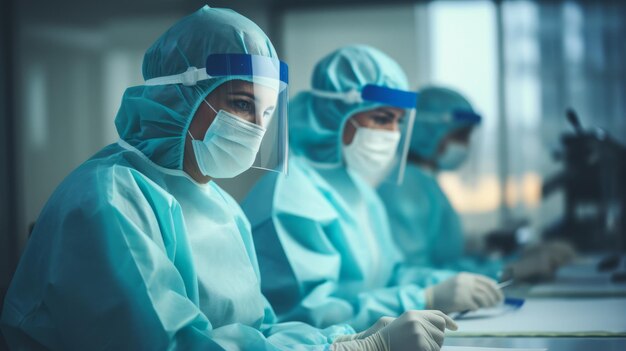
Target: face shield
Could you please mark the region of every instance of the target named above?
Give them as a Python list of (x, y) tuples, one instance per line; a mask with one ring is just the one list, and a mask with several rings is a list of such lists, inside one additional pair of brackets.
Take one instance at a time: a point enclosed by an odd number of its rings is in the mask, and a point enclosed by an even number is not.
[(287, 113), (288, 109), (288, 68), (286, 64), (278, 59), (255, 55), (241, 54), (215, 54), (207, 56), (205, 68), (190, 67), (185, 73), (146, 80), (145, 85), (181, 84), (185, 86), (194, 86), (198, 87), (197, 82), (210, 79), (221, 79), (225, 81), (207, 97), (207, 92), (199, 92), (216, 111), (223, 110), (246, 121), (263, 127), (265, 131), (258, 153), (252, 167), (260, 169), (286, 173), (287, 169), (288, 143)]
[[(395, 184), (400, 184), (403, 180), (415, 115), (415, 111), (419, 95), (415, 92), (396, 89), (375, 85), (366, 85), (360, 91), (354, 90), (347, 92), (334, 92), (315, 90), (311, 91), (312, 95), (322, 98), (341, 100), (349, 104), (375, 103), (377, 106), (371, 108), (384, 107), (390, 107), (403, 109), (405, 111), (404, 116), (398, 120), (398, 130), (400, 134), (400, 138), (398, 145), (394, 151), (395, 155), (390, 160), (388, 164), (384, 166), (384, 170), (372, 170), (372, 173), (381, 174), (376, 176), (374, 180), (369, 183), (376, 186), (382, 182), (389, 182)], [(375, 149), (378, 145), (372, 145)], [(372, 139), (375, 144), (375, 138)]]

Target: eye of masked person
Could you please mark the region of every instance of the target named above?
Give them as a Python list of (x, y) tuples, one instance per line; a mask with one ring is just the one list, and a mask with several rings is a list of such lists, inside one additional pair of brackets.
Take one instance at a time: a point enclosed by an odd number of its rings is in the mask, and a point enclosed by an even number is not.
[(232, 92), (226, 102), (226, 110), (249, 122), (256, 123), (260, 125), (265, 126), (269, 123), (270, 119), (273, 114), (275, 109), (275, 105), (264, 106), (265, 104), (256, 101), (254, 96), (250, 94), (242, 92)]
[(367, 117), (364, 124), (365, 127), (376, 129), (394, 130), (398, 130), (398, 126), (404, 122), (404, 110), (396, 108), (378, 108), (367, 113)]
[(278, 94), (276, 90), (259, 84), (255, 84), (247, 81), (234, 80), (225, 84), (223, 89), (217, 92), (215, 98), (214, 96), (216, 109), (223, 109), (249, 122), (264, 126), (268, 124), (276, 108), (276, 104), (278, 99)]

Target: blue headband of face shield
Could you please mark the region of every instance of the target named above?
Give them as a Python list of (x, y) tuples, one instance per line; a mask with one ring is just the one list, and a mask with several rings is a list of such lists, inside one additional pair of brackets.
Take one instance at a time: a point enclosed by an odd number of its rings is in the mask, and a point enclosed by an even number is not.
[(361, 90), (353, 90), (346, 92), (334, 92), (318, 90), (314, 89), (310, 91), (313, 96), (324, 98), (342, 100), (347, 103), (356, 104), (366, 102), (373, 102), (395, 107), (409, 109), (415, 109), (418, 101), (419, 94), (415, 92), (396, 89), (375, 85), (369, 84), (364, 86)]
[(454, 110), (451, 115), (452, 115), (452, 121), (454, 122), (474, 125), (475, 124), (480, 124), (482, 120), (482, 117), (478, 114), (472, 111), (466, 110)]
[(282, 61), (263, 56), (242, 54), (215, 54), (207, 57), (206, 64), (206, 71), (209, 76), (219, 76), (227, 72), (231, 75), (245, 76), (250, 75), (261, 77), (276, 79), (280, 80), (283, 84), (288, 84), (288, 65)]
[(264, 56), (244, 54), (215, 54), (207, 56), (205, 68), (189, 67), (185, 72), (178, 74), (154, 78), (146, 80), (145, 85), (149, 86), (175, 84), (182, 84), (186, 86), (193, 86), (199, 81), (205, 80), (218, 77), (231, 76), (246, 76), (272, 79), (281, 82), (281, 91), (288, 83), (288, 68), (287, 64), (280, 60)]
[(453, 124), (476, 125), (482, 123), (482, 116), (470, 110), (465, 110), (457, 109), (443, 115), (443, 116), (439, 113), (424, 111), (418, 111), (416, 119), (417, 122), (434, 123), (448, 124), (455, 123)]

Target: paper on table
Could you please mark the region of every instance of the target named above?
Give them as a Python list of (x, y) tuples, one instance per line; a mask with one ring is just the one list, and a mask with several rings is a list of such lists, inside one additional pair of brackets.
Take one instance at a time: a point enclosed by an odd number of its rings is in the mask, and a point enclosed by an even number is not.
[[(600, 271), (598, 270), (598, 266), (601, 260), (605, 258), (603, 254), (594, 256), (580, 257), (573, 262), (560, 268), (557, 272), (556, 276), (556, 280), (562, 281), (566, 280), (571, 281), (575, 280), (580, 282), (582, 280), (592, 282), (609, 282), (612, 272)], [(623, 256), (622, 260), (626, 260), (626, 256)]]
[(496, 348), (476, 347), (454, 346), (443, 346), (440, 351), (545, 351), (548, 349), (542, 348), (522, 348), (524, 349), (516, 348)]
[(626, 299), (621, 298), (605, 299), (527, 299), (522, 309), (491, 318), (482, 319), (458, 320), (459, 331), (446, 333), (451, 336), (589, 336), (626, 336)]
[(452, 318), (456, 320), (465, 320), (487, 318), (491, 318), (515, 311), (520, 307), (503, 304), (498, 306), (490, 308), (482, 308), (478, 310), (465, 313), (462, 314), (462, 316), (455, 317), (454, 315), (451, 315)]

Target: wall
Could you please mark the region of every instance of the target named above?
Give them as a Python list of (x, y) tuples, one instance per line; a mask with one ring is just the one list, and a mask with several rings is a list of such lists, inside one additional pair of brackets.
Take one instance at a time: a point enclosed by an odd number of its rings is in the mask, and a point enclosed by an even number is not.
[(321, 58), (337, 48), (349, 44), (367, 44), (375, 47), (390, 55), (405, 69), (411, 86), (415, 87), (427, 80), (428, 64), (426, 33), (422, 28), (427, 28), (420, 5), (405, 5), (342, 7), (330, 8), (293, 10), (286, 13), (282, 25), (283, 30), (282, 45), (284, 49), (284, 58), (291, 65), (290, 88), (292, 95), (310, 87), (310, 77), (314, 66)]

